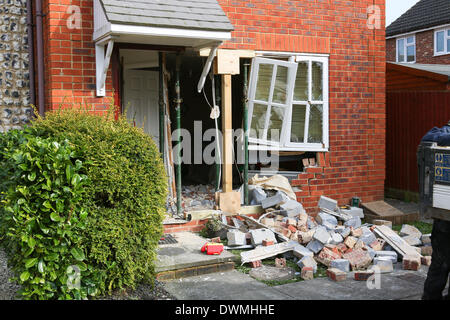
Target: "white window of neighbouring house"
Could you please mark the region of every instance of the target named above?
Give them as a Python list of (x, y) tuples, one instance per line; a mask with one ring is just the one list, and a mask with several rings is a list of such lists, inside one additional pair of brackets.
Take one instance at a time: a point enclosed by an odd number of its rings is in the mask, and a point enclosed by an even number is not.
[(449, 54), (450, 52), (450, 29), (446, 29), (444, 30), (439, 30), (435, 32), (435, 55)]
[(310, 151), (328, 151), (328, 57), (307, 55), (289, 56), (290, 62), (275, 59), (255, 58), (252, 67), (249, 91), (249, 125), (250, 131), (249, 142), (255, 144), (260, 148), (287, 150)]
[(411, 36), (397, 39), (397, 62), (405, 63), (406, 62), (410, 63), (414, 63), (416, 59), (416, 50), (415, 35)]

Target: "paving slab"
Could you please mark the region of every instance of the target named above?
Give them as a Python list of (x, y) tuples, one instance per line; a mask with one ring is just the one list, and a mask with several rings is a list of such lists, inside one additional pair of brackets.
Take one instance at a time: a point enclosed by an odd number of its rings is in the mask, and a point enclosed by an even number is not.
[(219, 255), (208, 255), (205, 253), (201, 252), (201, 248), (208, 240), (193, 233), (187, 232), (180, 232), (172, 234), (178, 243), (160, 245), (158, 249), (157, 256), (156, 267), (155, 269), (157, 273), (167, 271), (208, 265), (234, 261), (237, 259), (235, 255), (225, 250)]

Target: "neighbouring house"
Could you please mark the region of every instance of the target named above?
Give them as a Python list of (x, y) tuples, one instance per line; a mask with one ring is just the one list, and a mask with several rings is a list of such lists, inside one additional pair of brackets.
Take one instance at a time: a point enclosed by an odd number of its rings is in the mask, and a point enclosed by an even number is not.
[(387, 128), (386, 159), (387, 168), (386, 177), (386, 196), (415, 201), (418, 201), (418, 173), (416, 152), (421, 139), (431, 128), (446, 125), (450, 118), (450, 2), (446, 0), (422, 0), (386, 28), (387, 66), (386, 70)]
[[(38, 93), (42, 109), (50, 110), (75, 104), (90, 104), (98, 114), (104, 113), (113, 98), (119, 114), (127, 111), (127, 116), (155, 139), (164, 157), (172, 191), (177, 192), (176, 182), (192, 185), (215, 184), (220, 176), (224, 192), (238, 188), (243, 182), (244, 155), (236, 144), (243, 136), (232, 132), (244, 128), (245, 106), (247, 101), (249, 130), (248, 165), (250, 177), (262, 170), (268, 175), (279, 173), (288, 177), (299, 201), (309, 213), (315, 213), (320, 195), (327, 195), (346, 205), (354, 195), (366, 202), (384, 199), (386, 129), (385, 86), (385, 30), (381, 23), (385, 17), (385, 0), (344, 1), (232, 0), (165, 1), (149, 0), (89, 0), (79, 1), (43, 0), (35, 2), (35, 12), (42, 1), (43, 25), (43, 57), (35, 63), (44, 63), (44, 74), (38, 83), (45, 83), (45, 89)], [(223, 134), (223, 147), (220, 155), (224, 163), (221, 168), (201, 157), (214, 142), (214, 137), (205, 137), (207, 129), (216, 129), (214, 104), (221, 106), (217, 126)], [(178, 152), (171, 139), (178, 137), (172, 131), (177, 128), (185, 129), (194, 139), (193, 147), (183, 148), (183, 164), (173, 166), (172, 150)], [(269, 157), (277, 155), (276, 169), (259, 154), (262, 149)]]
[(386, 50), (388, 62), (430, 64), (450, 64), (450, 2), (446, 0), (421, 0), (386, 28)]

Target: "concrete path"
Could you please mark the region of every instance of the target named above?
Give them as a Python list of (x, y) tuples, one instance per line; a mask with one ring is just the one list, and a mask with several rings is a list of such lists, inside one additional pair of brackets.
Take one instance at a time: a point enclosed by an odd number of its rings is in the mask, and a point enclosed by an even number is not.
[(399, 270), (397, 265), (396, 270), (389, 274), (381, 274), (379, 288), (369, 289), (365, 281), (354, 281), (350, 272), (347, 280), (342, 282), (335, 282), (325, 278), (318, 278), (308, 281), (303, 281), (271, 287), (259, 282), (247, 275), (235, 270), (228, 272), (192, 277), (165, 282), (165, 289), (178, 299), (185, 300), (310, 300), (420, 300), (423, 291), (423, 287), (426, 276), (427, 268), (423, 266), (419, 272)]

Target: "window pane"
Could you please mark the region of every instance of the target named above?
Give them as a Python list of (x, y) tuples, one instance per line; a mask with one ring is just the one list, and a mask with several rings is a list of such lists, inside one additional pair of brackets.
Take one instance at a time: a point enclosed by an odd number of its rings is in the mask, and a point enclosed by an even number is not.
[(255, 97), (256, 100), (267, 101), (269, 100), (269, 96), (272, 77), (273, 71), (273, 65), (264, 64), (260, 64), (259, 67), (257, 85)]
[(308, 142), (311, 143), (322, 143), (323, 141), (322, 134), (323, 106), (324, 105), (311, 105), (310, 114), (309, 128), (308, 137)]
[(412, 62), (415, 61), (415, 46), (408, 46), (407, 49), (407, 60), (408, 62)]
[(397, 47), (398, 53), (398, 60), (399, 62), (403, 62), (405, 60), (404, 43), (404, 39), (399, 39), (397, 43), (398, 43)]
[(290, 141), (292, 142), (303, 143), (304, 141), (305, 116), (306, 110), (306, 105), (293, 105), (292, 114), (291, 133), (291, 137)]
[(272, 101), (278, 103), (284, 104), (286, 103), (287, 95), (287, 88), (288, 72), (288, 68), (283, 66), (278, 66), (277, 68), (277, 72), (274, 90), (273, 97)]
[(440, 32), (438, 32), (436, 38), (436, 51), (439, 52), (443, 52), (444, 50), (444, 32), (442, 31)]
[(323, 64), (320, 62), (312, 62), (312, 100), (319, 101), (323, 100)]
[(272, 141), (279, 142), (280, 140), (281, 133), (284, 116), (285, 108), (277, 107), (273, 106), (272, 105), (270, 118), (268, 127), (267, 140)]
[(308, 62), (304, 61), (306, 62), (299, 62), (298, 65), (296, 80), (294, 94), (294, 100), (299, 101), (307, 101), (309, 100), (308, 95)]
[(407, 43), (410, 44), (414, 42), (414, 37), (408, 37), (407, 39)]
[(265, 125), (266, 116), (267, 110), (267, 106), (259, 104), (254, 104), (253, 109), (252, 117), (249, 136), (252, 138), (257, 138), (262, 139)]

